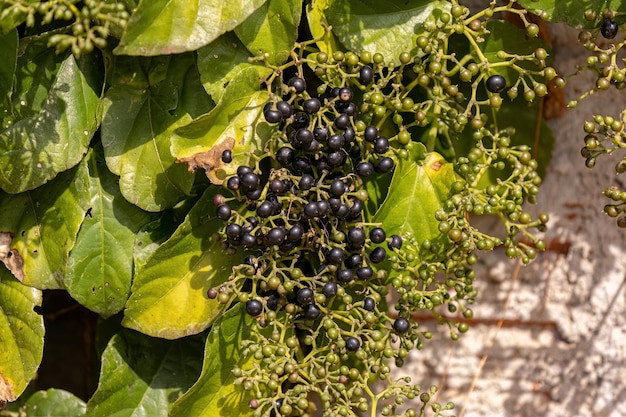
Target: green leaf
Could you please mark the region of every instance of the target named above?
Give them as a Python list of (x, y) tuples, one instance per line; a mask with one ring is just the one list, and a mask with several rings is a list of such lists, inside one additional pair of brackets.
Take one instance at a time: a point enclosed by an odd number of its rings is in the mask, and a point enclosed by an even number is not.
[(190, 193), (194, 178), (183, 164), (176, 164), (170, 150), (170, 138), (174, 129), (190, 122), (195, 117), (208, 111), (211, 107), (211, 100), (202, 88), (192, 53), (171, 58), (167, 57), (144, 58), (124, 57), (113, 57), (114, 61), (111, 86), (104, 98), (105, 112), (102, 123), (102, 140), (108, 167), (114, 173), (120, 176), (119, 185), (122, 195), (129, 201), (147, 211), (158, 211), (171, 207)]
[(234, 385), (235, 378), (232, 372), (234, 367), (249, 368), (253, 360), (248, 360), (244, 363), (244, 359), (241, 353), (241, 341), (250, 339), (250, 331), (251, 319), (246, 314), (241, 304), (239, 305), (228, 311), (215, 323), (210, 332), (206, 342), (202, 372), (198, 381), (174, 404), (169, 417), (209, 417), (252, 416), (252, 411), (248, 405), (250, 394), (245, 391), (242, 385)]
[[(5, 268), (0, 266), (0, 403), (14, 401), (26, 388), (30, 380), (34, 377), (43, 355), (43, 348), (44, 328), (43, 317), (33, 311), (34, 307), (41, 305), (41, 291), (24, 285), (17, 281)], [(0, 243), (0, 253), (3, 250)]]
[(298, 26), (300, 22), (302, 10), (302, 0), (268, 0), (235, 29), (235, 33), (251, 53), (255, 56), (259, 56), (265, 53), (269, 54), (268, 62), (278, 65), (284, 62), (289, 56), (290, 52), (293, 47), (298, 35)]
[(382, 53), (386, 62), (397, 61), (400, 53), (413, 51), (417, 50), (415, 41), (422, 31), (421, 24), (435, 11), (450, 10), (450, 2), (442, 0), (390, 0), (386, 1), (368, 0), (338, 0), (332, 2), (325, 14), (327, 20), (332, 26), (332, 31), (338, 39), (347, 49), (359, 52), (364, 50), (373, 53)]
[(166, 417), (171, 406), (196, 380), (200, 372), (203, 342), (203, 338), (195, 337), (172, 341), (151, 338), (125, 329), (113, 337), (109, 342), (102, 356), (102, 365), (98, 388), (87, 404), (86, 416), (93, 417), (107, 416), (114, 417), (137, 416)]
[(249, 68), (254, 68), (257, 72), (258, 78), (263, 79), (269, 76), (273, 70), (259, 62), (249, 62), (250, 53), (233, 32), (229, 32), (224, 34), (208, 45), (198, 50), (198, 68), (204, 88), (212, 97), (215, 102), (219, 102), (222, 98), (228, 84), (231, 80), (236, 79), (241, 75), (243, 71)]
[(89, 177), (86, 162), (84, 161), (76, 167), (60, 174), (53, 181), (32, 191), (11, 195), (0, 192), (0, 239), (9, 239), (11, 251), (5, 256), (0, 252), (0, 258), (16, 277), (28, 285), (42, 289), (53, 289), (62, 288), (69, 254), (75, 243), (78, 231), (89, 207)]
[[(259, 91), (258, 72), (253, 68), (247, 68), (242, 71), (238, 78), (231, 81), (227, 87), (221, 100), (211, 112), (176, 130), (172, 142), (172, 150), (180, 162), (186, 162), (191, 169), (203, 168), (213, 183), (221, 183), (225, 178), (234, 173), (239, 165), (248, 164), (254, 155), (263, 154), (265, 144), (276, 127), (268, 124), (263, 117), (263, 107), (270, 98), (266, 90)], [(225, 164), (220, 160), (224, 149), (232, 149), (233, 159), (231, 163)]]
[(268, 0), (233, 0), (228, 2), (209, 0), (142, 0), (130, 19), (119, 45), (115, 50), (115, 54), (136, 55), (161, 55), (172, 54), (195, 50), (210, 43), (224, 33), (232, 30)]
[(81, 225), (76, 244), (70, 253), (64, 282), (69, 294), (82, 305), (104, 317), (108, 317), (122, 310), (128, 297), (133, 273), (133, 250), (135, 242), (135, 235), (141, 226), (150, 220), (149, 214), (129, 203), (121, 196), (117, 183), (117, 177), (108, 171), (102, 153), (102, 149), (99, 145), (95, 150), (91, 151), (87, 156), (90, 178), (90, 188), (91, 196), (89, 213)]
[(102, 86), (102, 74), (94, 53), (77, 60), (72, 55), (58, 56), (52, 48), (47, 47), (47, 38), (26, 38), (21, 41), (19, 49), (25, 52), (18, 57), (15, 88), (12, 93), (8, 116), (4, 117), (0, 134), (0, 187), (11, 194), (33, 189), (54, 178), (57, 174), (74, 166), (82, 160), (92, 136), (98, 127), (96, 113)]
[(453, 168), (453, 164), (447, 163), (441, 155), (435, 152), (424, 154), (426, 148), (421, 144), (417, 143), (411, 148), (409, 158), (400, 160), (394, 172), (387, 197), (375, 215), (372, 221), (376, 223), (382, 223), (388, 234), (398, 234), (404, 237), (415, 237), (417, 241), (432, 240), (439, 236), (438, 223), (435, 218), (435, 213), (451, 195), (451, 187), (456, 178)]
[(184, 222), (171, 237), (154, 252), (136, 274), (124, 315), (123, 325), (152, 336), (171, 339), (198, 333), (206, 329), (225, 308), (215, 300), (209, 300), (206, 295), (208, 290), (219, 285), (228, 279), (232, 266), (241, 262), (241, 255), (226, 256), (219, 242), (210, 238), (224, 223), (211, 214), (216, 213), (212, 199), (219, 188), (211, 186), (189, 213)]
[(5, 34), (0, 31), (0, 62), (3, 62), (0, 66), (0, 104), (7, 95), (12, 90), (14, 75), (15, 75), (17, 59), (18, 35), (17, 30), (14, 29)]
[[(583, 1), (579, 0), (518, 0), (518, 3), (530, 12), (540, 15), (546, 20), (554, 22), (564, 22), (573, 27), (590, 29), (599, 26), (601, 19), (602, 10), (609, 9), (617, 11), (624, 9), (624, 0), (587, 0)], [(589, 9), (596, 11), (601, 18), (594, 22), (587, 21), (584, 16), (584, 12)]]
[(326, 12), (334, 0), (319, 0), (308, 4), (307, 3), (306, 15), (308, 25), (312, 35), (313, 39), (319, 39), (316, 43), (320, 51), (331, 55), (336, 51), (343, 50), (336, 37), (332, 31), (328, 31), (329, 23), (326, 17)]
[(69, 392), (59, 389), (52, 388), (45, 391), (38, 391), (29, 397), (24, 407), (20, 410), (23, 415), (27, 417), (75, 417), (84, 416), (86, 411), (86, 403)]

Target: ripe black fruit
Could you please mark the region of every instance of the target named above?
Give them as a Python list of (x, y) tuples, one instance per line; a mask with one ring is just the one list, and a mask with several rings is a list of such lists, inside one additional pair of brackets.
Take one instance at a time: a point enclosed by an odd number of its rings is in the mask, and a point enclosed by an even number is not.
[(374, 126), (367, 126), (364, 132), (364, 137), (366, 141), (371, 142), (375, 141), (378, 136), (378, 129)]
[(373, 270), (372, 268), (368, 266), (363, 266), (365, 267), (359, 267), (356, 272), (358, 279), (363, 280), (368, 280), (372, 278), (373, 276)]
[(281, 121), (282, 119), (282, 114), (279, 110), (266, 109), (264, 112), (264, 116), (267, 122), (270, 123), (277, 123)]
[(409, 322), (406, 318), (400, 317), (394, 321), (393, 326), (394, 330), (399, 333), (406, 333), (410, 328), (410, 324)]
[(394, 165), (393, 159), (389, 157), (384, 157), (382, 158), (376, 162), (375, 169), (377, 172), (384, 173), (390, 172), (393, 169)]
[(366, 297), (363, 301), (363, 308), (368, 311), (373, 311), (375, 308), (376, 304), (374, 299), (370, 297)]
[(224, 150), (222, 153), (221, 158), (222, 162), (227, 163), (233, 162), (232, 161), (232, 151), (230, 150)]
[(227, 220), (230, 218), (232, 211), (229, 205), (227, 204), (221, 204), (217, 209), (217, 217), (222, 220)]
[(299, 77), (292, 77), (288, 82), (288, 86), (294, 88), (295, 92), (299, 94), (305, 91), (306, 87), (306, 83), (305, 83), (304, 79), (303, 79)]
[(619, 28), (618, 24), (614, 21), (611, 19), (606, 18), (603, 22), (600, 29), (602, 36), (607, 39), (613, 39), (617, 35)]
[(360, 340), (354, 337), (348, 337), (345, 342), (346, 349), (350, 351), (357, 351), (360, 347)]
[(396, 235), (392, 235), (391, 237), (391, 241), (388, 244), (389, 249), (400, 249), (402, 245), (402, 239), (400, 236)]
[(262, 311), (263, 310), (263, 306), (261, 302), (257, 300), (250, 300), (246, 302), (246, 312), (250, 315), (254, 317), (254, 316), (258, 316)]
[(500, 75), (496, 74), (489, 77), (486, 81), (486, 87), (489, 92), (494, 93), (499, 93), (503, 91), (506, 87), (506, 81), (504, 77)]
[(336, 283), (331, 281), (323, 285), (322, 291), (323, 295), (327, 297), (327, 298), (334, 297), (337, 293), (338, 287)]
[(277, 151), (276, 156), (276, 158), (279, 163), (284, 166), (289, 164), (294, 160), (295, 156), (295, 152), (291, 148), (287, 147), (282, 147)]
[(319, 307), (313, 304), (309, 305), (307, 305), (304, 309), (304, 313), (305, 319), (309, 320), (313, 320), (317, 319), (320, 315), (321, 311)]
[(342, 269), (338, 271), (337, 272), (337, 280), (341, 283), (345, 284), (350, 282), (354, 279), (354, 275), (352, 270), (350, 269)]
[(377, 248), (373, 249), (369, 256), (371, 262), (375, 264), (377, 264), (381, 262), (385, 259), (386, 255), (386, 252), (384, 248), (380, 247), (375, 247)]
[(319, 111), (321, 107), (321, 102), (316, 98), (312, 98), (305, 100), (302, 105), (305, 112), (309, 114), (313, 114)]
[(276, 107), (278, 111), (280, 111), (282, 115), (285, 119), (291, 116), (293, 112), (293, 110), (291, 106), (288, 102), (282, 101), (276, 103)]
[(366, 161), (362, 161), (357, 164), (357, 165), (355, 169), (357, 175), (361, 177), (369, 177), (367, 176), (373, 175), (372, 174), (374, 170), (373, 166), (370, 162)]
[(386, 239), (386, 235), (385, 231), (381, 228), (380, 227), (376, 227), (376, 228), (371, 229), (369, 235), (370, 239), (373, 243), (377, 243), (377, 244), (382, 242)]
[(374, 75), (372, 68), (366, 65), (361, 68), (359, 75), (359, 80), (361, 84), (366, 85), (372, 82)]
[(314, 299), (314, 294), (313, 290), (307, 287), (306, 287), (299, 289), (296, 295), (297, 300), (299, 304), (303, 306), (308, 305), (313, 303)]

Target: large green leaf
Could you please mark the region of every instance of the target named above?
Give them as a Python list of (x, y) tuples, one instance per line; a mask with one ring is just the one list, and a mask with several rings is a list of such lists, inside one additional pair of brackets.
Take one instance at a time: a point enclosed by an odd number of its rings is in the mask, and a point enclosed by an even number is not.
[(119, 45), (114, 52), (118, 54), (135, 55), (160, 55), (178, 53), (195, 50), (210, 43), (224, 33), (233, 29), (243, 21), (267, 0), (234, 0), (226, 2), (222, 1), (206, 0), (142, 0), (132, 15)]
[(108, 317), (122, 310), (129, 294), (133, 270), (133, 250), (135, 242), (135, 235), (141, 226), (150, 220), (149, 214), (129, 203), (121, 196), (117, 183), (117, 177), (108, 171), (102, 153), (102, 149), (99, 145), (95, 150), (91, 151), (87, 157), (90, 177), (90, 190), (91, 196), (89, 213), (81, 225), (76, 244), (70, 253), (66, 275), (64, 282), (69, 293), (82, 305), (103, 316)]
[(241, 385), (234, 385), (235, 378), (232, 372), (234, 367), (241, 367), (245, 369), (251, 366), (251, 359), (245, 362), (241, 350), (241, 342), (250, 338), (250, 318), (246, 314), (243, 307), (239, 305), (224, 314), (213, 326), (206, 342), (202, 372), (197, 382), (174, 404), (169, 417), (209, 417), (252, 416), (252, 410), (248, 407), (249, 393), (247, 394)]
[(45, 391), (38, 391), (29, 397), (26, 403), (20, 410), (21, 415), (25, 417), (75, 417), (84, 416), (86, 411), (86, 403), (69, 392), (63, 390), (51, 388)]
[(123, 330), (110, 340), (102, 356), (102, 365), (98, 388), (87, 404), (87, 416), (94, 417), (133, 417), (137, 416), (166, 417), (171, 406), (196, 380), (200, 373), (203, 341), (200, 337), (195, 337), (172, 341), (151, 338), (129, 330)]
[(571, 26), (576, 27), (592, 28), (598, 26), (600, 20), (593, 22), (586, 21), (584, 14), (585, 10), (595, 10), (601, 17), (601, 12), (607, 8), (612, 10), (619, 11), (624, 10), (625, 1), (621, 0), (587, 0), (583, 1), (579, 0), (518, 0), (518, 3), (528, 10), (536, 14), (542, 15), (547, 20), (555, 22), (564, 22)]
[(11, 194), (33, 189), (54, 178), (57, 174), (74, 166), (82, 159), (92, 136), (98, 126), (96, 114), (102, 84), (100, 68), (94, 54), (89, 54), (78, 60), (72, 55), (57, 55), (53, 48), (47, 48), (47, 38), (22, 38), (19, 50), (24, 52), (18, 57), (15, 87), (12, 93), (7, 115), (2, 115), (3, 123), (0, 132), (0, 187)]
[[(5, 34), (0, 31), (0, 62), (3, 62), (0, 66), (0, 102), (1, 104), (12, 88), (16, 67), (17, 58), (18, 36), (17, 30), (14, 29)], [(0, 120), (3, 118), (0, 115)]]
[(33, 307), (41, 305), (41, 291), (24, 285), (17, 281), (4, 267), (0, 265), (0, 404), (4, 402), (13, 401), (24, 391), (30, 380), (34, 377), (43, 355), (43, 348), (44, 328), (43, 317), (34, 312)]
[(289, 56), (290, 52), (293, 47), (298, 35), (298, 31), (302, 10), (302, 0), (269, 0), (260, 7), (242, 23), (235, 28), (235, 33), (253, 55), (258, 56), (267, 53), (269, 62), (275, 64), (282, 64)]
[(75, 243), (79, 228), (89, 209), (89, 176), (85, 160), (76, 167), (60, 174), (52, 181), (32, 191), (11, 195), (0, 192), (0, 239), (12, 239), (8, 255), (4, 256), (0, 252), (0, 258), (18, 279), (31, 286), (42, 289), (62, 288), (69, 254)]
[[(188, 125), (177, 129), (172, 140), (172, 151), (179, 161), (187, 163), (191, 169), (204, 168), (212, 182), (219, 183), (236, 171), (237, 166), (248, 164), (254, 154), (263, 154), (265, 142), (269, 139), (274, 128), (263, 119), (263, 107), (269, 98), (267, 91), (259, 91), (258, 72), (253, 68), (245, 68), (238, 77), (229, 83), (220, 102), (211, 112), (198, 118)], [(222, 164), (221, 155), (224, 149), (232, 149), (233, 161), (229, 164)]]
[(407, 237), (413, 237), (420, 241), (433, 239), (439, 236), (438, 223), (435, 218), (435, 212), (442, 207), (444, 202), (450, 197), (452, 184), (456, 179), (452, 164), (446, 162), (442, 156), (435, 152), (424, 154), (426, 148), (421, 144), (415, 143), (407, 159), (401, 159), (394, 172), (388, 195), (375, 215), (372, 222), (381, 223), (389, 234), (397, 234)]
[(214, 216), (215, 210), (212, 200), (218, 187), (210, 187), (190, 212), (184, 222), (169, 239), (155, 250), (136, 274), (124, 315), (123, 325), (152, 336), (172, 339), (198, 333), (207, 328), (223, 310), (224, 306), (213, 300), (207, 298), (207, 290), (219, 285), (228, 279), (232, 266), (240, 262), (240, 256), (226, 256), (219, 243), (210, 238), (225, 223)]
[(332, 26), (334, 35), (350, 50), (359, 51), (365, 50), (374, 53), (378, 52), (382, 54), (387, 62), (393, 61), (397, 62), (400, 53), (416, 50), (416, 38), (423, 30), (420, 25), (436, 10), (443, 10), (451, 8), (449, 2), (442, 0), (390, 0), (386, 1), (368, 0), (338, 0), (331, 2), (330, 6), (325, 12), (326, 19)]
[(215, 102), (220, 101), (230, 80), (236, 79), (240, 76), (242, 72), (248, 68), (254, 68), (257, 72), (259, 80), (265, 78), (273, 71), (260, 62), (249, 62), (251, 55), (245, 47), (233, 32), (227, 32), (208, 45), (198, 50), (198, 68), (204, 88), (212, 97)]
[(211, 107), (211, 102), (201, 85), (192, 54), (179, 55), (174, 59), (167, 57), (144, 58), (126, 57), (114, 57), (112, 85), (104, 97), (105, 111), (102, 123), (102, 138), (107, 164), (112, 172), (120, 176), (119, 186), (124, 197), (129, 201), (148, 211), (159, 211), (172, 206), (190, 193), (194, 178), (183, 164), (176, 164), (170, 150), (170, 138), (174, 129), (190, 122), (195, 117), (208, 111)]

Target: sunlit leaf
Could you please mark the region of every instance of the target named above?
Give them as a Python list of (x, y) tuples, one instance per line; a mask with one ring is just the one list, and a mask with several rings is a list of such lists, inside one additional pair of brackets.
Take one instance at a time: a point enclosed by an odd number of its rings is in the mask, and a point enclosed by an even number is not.
[(233, 0), (228, 2), (208, 0), (143, 0), (138, 6), (131, 17), (119, 46), (115, 50), (115, 54), (138, 55), (159, 55), (172, 54), (195, 50), (210, 43), (224, 33), (234, 29), (267, 0)]
[(91, 151), (87, 157), (90, 177), (90, 208), (78, 234), (76, 244), (70, 253), (66, 275), (64, 282), (69, 293), (84, 306), (105, 317), (115, 314), (123, 308), (130, 291), (130, 286), (133, 273), (133, 249), (135, 242), (135, 235), (141, 226), (150, 220), (149, 214), (129, 203), (121, 196), (117, 183), (117, 177), (108, 171), (102, 153), (102, 149), (99, 145), (95, 150)]
[(286, 60), (297, 38), (302, 9), (302, 0), (268, 0), (235, 29), (235, 33), (251, 53), (256, 57), (268, 53), (268, 62), (275, 64), (281, 64)]
[(221, 99), (228, 84), (231, 80), (236, 79), (241, 75), (243, 71), (249, 68), (256, 70), (259, 79), (263, 79), (270, 75), (272, 69), (259, 62), (249, 62), (250, 53), (232, 31), (224, 34), (208, 45), (198, 50), (198, 68), (204, 88), (212, 97), (216, 103)]
[(373, 222), (381, 223), (388, 234), (398, 234), (405, 237), (413, 237), (420, 241), (433, 239), (439, 236), (438, 226), (439, 222), (435, 218), (435, 213), (451, 195), (451, 187), (456, 178), (453, 168), (453, 164), (447, 163), (442, 156), (434, 152), (424, 154), (425, 150), (423, 145), (416, 143), (410, 151), (410, 156), (406, 159), (401, 159), (394, 172), (387, 197), (373, 218)]
[(89, 208), (89, 176), (85, 160), (76, 167), (60, 174), (54, 180), (32, 191), (11, 195), (0, 192), (0, 236), (12, 238), (10, 255), (6, 258), (0, 254), (0, 258), (18, 279), (31, 286), (42, 289), (62, 288), (69, 254), (75, 243), (78, 230)]
[(86, 411), (86, 403), (67, 391), (52, 388), (45, 391), (38, 391), (29, 397), (25, 404), (20, 411), (24, 417), (75, 417), (84, 416)]
[(218, 286), (229, 278), (232, 266), (242, 261), (240, 255), (227, 256), (218, 241), (214, 241), (210, 237), (225, 223), (214, 216), (215, 208), (212, 199), (218, 187), (211, 187), (189, 213), (185, 221), (168, 240), (156, 249), (137, 272), (131, 290), (131, 295), (126, 305), (123, 323), (126, 326), (152, 336), (172, 339), (198, 333), (207, 328), (223, 310), (224, 306), (213, 300), (208, 299), (207, 294), (208, 289)]
[(250, 331), (251, 319), (246, 314), (243, 308), (239, 305), (225, 313), (212, 327), (206, 342), (202, 372), (198, 381), (174, 404), (169, 417), (209, 417), (252, 416), (253, 410), (247, 405), (251, 395), (245, 391), (242, 385), (234, 385), (235, 378), (232, 371), (235, 366), (245, 369), (251, 366), (252, 360), (245, 362), (241, 350), (241, 341), (251, 339)]
[(202, 88), (192, 54), (185, 54), (172, 59), (165, 57), (146, 58), (118, 57), (114, 58), (112, 84), (104, 97), (105, 109), (102, 124), (102, 141), (109, 170), (120, 176), (119, 186), (123, 196), (132, 203), (148, 211), (159, 211), (172, 206), (190, 193), (194, 178), (184, 164), (176, 164), (170, 150), (170, 138), (174, 129), (190, 122), (195, 117), (208, 111), (211, 107), (211, 100)]
[(196, 380), (200, 372), (203, 343), (202, 338), (194, 337), (173, 341), (152, 338), (129, 330), (123, 330), (110, 340), (102, 356), (102, 365), (98, 388), (87, 404), (87, 416), (94, 417), (106, 416), (125, 417), (143, 416), (158, 417), (166, 417), (171, 406)]
[(44, 328), (43, 317), (33, 311), (33, 307), (41, 305), (41, 291), (24, 285), (16, 280), (4, 266), (0, 266), (0, 403), (4, 402), (13, 401), (24, 391), (30, 381), (34, 377), (43, 355), (43, 348)]
[[(262, 154), (266, 143), (275, 127), (269, 125), (263, 118), (263, 108), (269, 98), (267, 91), (260, 90), (258, 74), (254, 68), (246, 68), (238, 77), (229, 83), (221, 100), (211, 112), (198, 118), (186, 126), (177, 129), (172, 140), (172, 150), (180, 162), (188, 164), (191, 169), (201, 168), (205, 170), (210, 180), (215, 183), (220, 183), (228, 176), (236, 171), (237, 166), (248, 164), (254, 154)], [(233, 159), (231, 163), (225, 164), (220, 160), (224, 149), (232, 149)]]
[(326, 19), (332, 26), (334, 34), (347, 49), (359, 52), (364, 50), (373, 53), (381, 53), (384, 57), (386, 62), (397, 61), (401, 52), (416, 52), (416, 38), (423, 30), (420, 25), (436, 10), (449, 10), (450, 6), (449, 2), (441, 0), (430, 1), (424, 0), (395, 0), (387, 1), (365, 0), (338, 0), (332, 2), (325, 12)]
[(47, 38), (30, 37), (21, 40), (19, 48), (25, 52), (18, 56), (15, 86), (12, 93), (10, 107), (6, 108), (7, 113), (1, 115), (3, 122), (0, 132), (0, 188), (11, 193), (17, 193), (33, 189), (54, 178), (57, 174), (74, 166), (82, 159), (93, 134), (98, 127), (96, 113), (102, 86), (102, 72), (94, 55), (89, 55), (77, 60), (71, 55), (57, 55), (53, 49), (47, 47)]

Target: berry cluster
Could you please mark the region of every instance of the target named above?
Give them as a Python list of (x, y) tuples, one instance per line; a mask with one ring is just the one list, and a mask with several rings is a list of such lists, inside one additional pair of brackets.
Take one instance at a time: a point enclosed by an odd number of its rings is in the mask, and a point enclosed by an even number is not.
[(58, 0), (37, 2), (20, 0), (7, 0), (2, 8), (0, 15), (0, 20), (11, 22), (25, 22), (28, 27), (33, 27), (37, 25), (48, 25), (52, 23), (62, 22), (70, 30), (60, 30), (50, 36), (48, 41), (49, 47), (55, 47), (57, 54), (69, 49), (76, 56), (92, 52), (94, 48), (104, 49), (107, 44), (107, 40), (110, 35), (119, 36), (121, 31), (125, 27), (130, 16), (123, 2), (104, 2), (96, 0), (87, 0), (83, 2), (76, 0)]
[[(531, 229), (545, 230), (546, 214), (534, 221), (522, 205), (535, 200), (541, 180), (529, 146), (512, 144), (513, 130), (494, 127), (492, 119), (482, 110), (485, 105), (497, 113), (504, 90), (514, 100), (518, 86), (522, 84), (526, 101), (545, 94), (545, 84), (537, 80), (557, 77), (553, 69), (546, 66), (547, 51), (538, 47), (529, 54), (499, 54), (498, 67), (508, 65), (520, 74), (516, 81), (495, 72), (475, 41), (488, 33), (486, 20), (501, 8), (493, 6), (470, 19), (468, 9), (460, 6), (428, 18), (414, 53), (402, 53), (396, 62), (386, 62), (381, 53), (314, 52), (314, 41), (297, 44), (288, 63), (276, 68), (266, 81), (270, 99), (263, 109), (264, 121), (275, 128), (261, 155), (249, 155), (249, 162), (230, 170), (237, 173), (225, 179), (223, 192), (215, 196), (216, 216), (225, 222), (218, 236), (226, 252), (244, 251), (245, 262), (235, 267), (228, 281), (207, 294), (226, 305), (239, 301), (255, 320), (254, 337), (244, 342), (243, 354), (255, 364), (234, 369), (239, 384), (252, 393), (251, 407), (255, 416), (308, 415), (312, 396), (322, 404), (325, 415), (352, 415), (360, 410), (382, 415), (418, 415), (428, 404), (437, 414), (452, 407), (430, 403), (430, 394), (404, 379), (391, 380), (390, 360), (400, 367), (411, 349), (422, 349), (431, 334), (412, 319), (418, 310), (427, 309), (449, 327), (453, 340), (469, 329), (453, 317), (457, 312), (469, 319), (476, 294), (473, 268), (479, 251), (503, 247), (508, 255), (529, 263), (546, 244), (531, 233)], [(434, 217), (423, 221), (438, 224), (439, 236), (432, 240), (392, 231), (370, 220), (385, 198), (387, 185), (398, 163), (412, 159), (418, 146), (431, 153), (456, 137), (474, 142), (468, 154), (449, 156), (457, 179)], [(498, 215), (506, 229), (506, 238), (491, 237), (470, 225), (470, 215)], [(448, 51), (448, 38), (462, 34), (473, 49), (463, 60)], [(374, 377), (386, 382), (386, 388), (376, 394), (369, 383)], [(221, 156), (224, 164), (243, 159), (226, 149)], [(423, 409), (406, 408), (405, 400), (421, 398)], [(517, 65), (522, 61), (535, 65), (531, 69)], [(530, 22), (526, 31), (535, 33)], [(485, 180), (492, 174), (499, 180)]]

